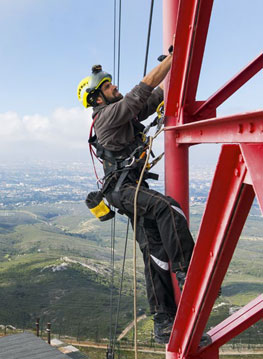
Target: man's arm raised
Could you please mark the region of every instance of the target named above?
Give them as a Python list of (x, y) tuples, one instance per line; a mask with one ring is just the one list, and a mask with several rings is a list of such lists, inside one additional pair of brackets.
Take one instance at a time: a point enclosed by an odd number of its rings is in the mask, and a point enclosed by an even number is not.
[(159, 64), (146, 75), (141, 81), (154, 88), (160, 84), (163, 81), (170, 69), (172, 61), (172, 55), (170, 54)]

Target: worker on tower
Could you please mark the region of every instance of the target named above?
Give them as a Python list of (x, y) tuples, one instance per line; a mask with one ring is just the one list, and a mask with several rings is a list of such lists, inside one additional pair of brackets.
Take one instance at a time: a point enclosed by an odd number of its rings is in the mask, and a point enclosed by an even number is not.
[[(101, 192), (110, 204), (129, 217), (133, 224), (134, 208), (134, 197), (140, 175), (145, 159), (146, 137), (143, 133), (145, 127), (140, 123), (155, 112), (156, 108), (163, 99), (163, 92), (162, 83), (170, 69), (173, 55), (170, 53), (129, 92), (124, 97), (112, 82), (111, 74), (103, 71), (100, 65), (93, 66), (91, 75), (80, 82), (78, 89), (78, 96), (85, 107), (93, 106), (93, 121), (95, 136), (90, 136), (90, 143), (96, 147), (97, 156), (102, 159), (105, 175)], [(145, 179), (155, 176), (146, 170), (142, 184), (139, 189), (137, 204), (137, 229), (136, 238), (143, 254), (147, 294), (150, 310), (153, 315), (155, 340), (159, 343), (168, 343), (176, 311), (176, 307), (170, 270), (175, 273), (180, 287), (184, 283), (194, 244), (185, 216), (179, 204), (172, 198), (150, 189)], [(88, 205), (91, 199), (87, 198)]]

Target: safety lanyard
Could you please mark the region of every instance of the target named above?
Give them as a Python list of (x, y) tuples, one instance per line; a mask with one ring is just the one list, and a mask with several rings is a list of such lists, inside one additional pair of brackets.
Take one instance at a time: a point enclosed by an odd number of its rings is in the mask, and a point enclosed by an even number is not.
[[(98, 175), (97, 172), (95, 164), (94, 157), (95, 156), (100, 163), (103, 163), (98, 157), (96, 153), (93, 148), (91, 143), (89, 143), (89, 148), (92, 161), (93, 165), (94, 173), (96, 177), (98, 183), (102, 184), (104, 183), (100, 180)], [(91, 139), (94, 126), (96, 118), (97, 120), (98, 115), (98, 113), (94, 118), (90, 129), (89, 139)]]

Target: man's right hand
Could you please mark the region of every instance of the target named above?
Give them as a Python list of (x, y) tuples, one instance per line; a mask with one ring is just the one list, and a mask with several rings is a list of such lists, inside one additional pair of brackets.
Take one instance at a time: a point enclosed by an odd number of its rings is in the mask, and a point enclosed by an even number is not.
[(142, 80), (142, 81), (153, 88), (161, 84), (162, 80), (163, 81), (170, 69), (172, 61), (172, 53), (169, 53), (169, 55), (165, 56), (161, 63), (159, 64), (145, 76)]
[[(166, 55), (161, 55), (156, 59), (160, 62), (161, 62), (168, 56)], [(169, 54), (172, 55), (173, 53), (173, 45), (171, 45), (168, 50)]]

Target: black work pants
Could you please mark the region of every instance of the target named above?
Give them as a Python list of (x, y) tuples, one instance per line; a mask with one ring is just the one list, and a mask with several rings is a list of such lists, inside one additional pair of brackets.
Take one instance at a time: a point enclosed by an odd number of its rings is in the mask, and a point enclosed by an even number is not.
[[(170, 272), (170, 264), (172, 272), (181, 271), (187, 271), (194, 245), (194, 242), (188, 227), (186, 219), (178, 203), (173, 199), (149, 188), (141, 186), (139, 191), (137, 203), (137, 229), (136, 238), (143, 254), (145, 266), (145, 274), (148, 300), (150, 305), (150, 309), (152, 313), (159, 312), (167, 312), (175, 315), (176, 309)], [(120, 202), (124, 211), (130, 218), (133, 224), (134, 204), (134, 198), (137, 185), (132, 183), (125, 183), (117, 193), (119, 202), (112, 195), (110, 190), (106, 195), (108, 202), (118, 208), (118, 203)]]

